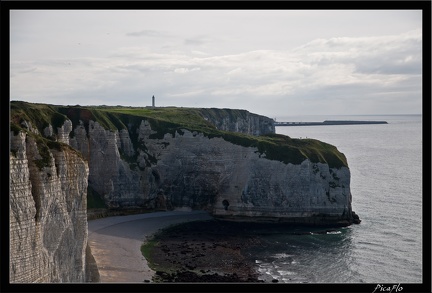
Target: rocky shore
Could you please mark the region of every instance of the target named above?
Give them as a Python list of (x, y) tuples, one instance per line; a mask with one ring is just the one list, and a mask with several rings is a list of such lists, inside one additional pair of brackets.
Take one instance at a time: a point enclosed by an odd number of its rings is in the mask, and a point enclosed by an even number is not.
[(325, 227), (303, 226), (283, 223), (267, 223), (235, 222), (217, 219), (189, 222), (170, 226), (161, 230), (150, 238), (144, 245), (142, 249), (150, 267), (155, 273), (152, 279), (144, 282), (162, 283), (167, 282), (200, 283), (227, 283), (231, 282), (242, 283), (276, 283), (280, 281), (267, 276), (260, 275), (255, 262), (254, 251), (268, 248), (267, 235), (285, 234), (298, 235), (325, 234), (338, 232), (336, 227)]
[(258, 238), (248, 233), (247, 228), (244, 224), (215, 220), (191, 222), (169, 227), (154, 235), (152, 239), (145, 245), (147, 252), (146, 256), (150, 267), (157, 272), (151, 282), (241, 282), (263, 282), (254, 267), (254, 263), (248, 254), (248, 248), (255, 247), (260, 244)]

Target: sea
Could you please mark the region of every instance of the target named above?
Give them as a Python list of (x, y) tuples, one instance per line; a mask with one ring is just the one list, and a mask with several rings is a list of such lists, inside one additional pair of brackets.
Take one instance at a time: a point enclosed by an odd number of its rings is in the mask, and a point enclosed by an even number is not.
[[(269, 281), (276, 280), (280, 283), (419, 283), (424, 279), (422, 257), (425, 249), (431, 249), (422, 245), (423, 230), (422, 157), (422, 115), (358, 115), (354, 116), (294, 116), (277, 119), (286, 122), (321, 122), (325, 120), (372, 120), (387, 121), (387, 124), (343, 125), (321, 126), (276, 126), (276, 133), (287, 135), (293, 138), (314, 138), (333, 145), (346, 156), (351, 173), (352, 209), (360, 216), (361, 224), (342, 228), (332, 229), (324, 232), (308, 228), (299, 228), (295, 231), (270, 231), (265, 235), (261, 235), (262, 245), (248, 252), (263, 280)], [(430, 213), (429, 209), (425, 206), (425, 212)]]

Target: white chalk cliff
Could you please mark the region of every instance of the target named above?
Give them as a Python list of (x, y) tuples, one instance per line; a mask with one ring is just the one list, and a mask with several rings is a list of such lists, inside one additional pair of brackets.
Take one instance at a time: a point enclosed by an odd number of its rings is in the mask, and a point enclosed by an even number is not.
[(28, 283), (39, 282), (84, 282), (91, 278), (86, 263), (86, 259), (91, 258), (87, 243), (88, 234), (87, 229), (87, 208), (86, 204), (88, 164), (76, 151), (66, 148), (60, 150), (52, 149), (45, 153), (46, 157), (41, 156), (42, 151), (34, 136), (20, 132), (16, 135), (11, 131), (10, 181), (10, 282)]
[[(319, 225), (349, 225), (354, 222), (351, 208), (350, 171), (345, 163), (332, 164), (322, 159), (328, 153), (313, 154), (314, 148), (302, 149), (308, 142), (294, 141), (297, 145), (291, 148), (278, 148), (277, 143), (267, 144), (278, 151), (295, 154), (279, 160), (280, 155), (261, 149), (263, 144), (258, 137), (255, 144), (245, 144), (240, 140), (255, 141), (252, 136), (237, 136), (233, 139), (227, 131), (236, 131), (251, 135), (274, 134), (274, 127), (271, 119), (244, 111), (235, 112), (225, 109), (202, 110), (199, 114), (219, 132), (209, 133), (180, 126), (164, 131), (156, 120), (143, 117), (116, 116), (115, 124), (124, 126), (109, 129), (86, 112), (75, 109), (62, 108), (61, 115), (51, 108), (57, 118), (39, 122), (13, 116), (15, 127), (11, 133), (10, 172), (10, 212), (11, 248), (10, 278), (11, 282), (84, 282), (94, 278), (88, 270), (90, 253), (87, 247), (87, 223), (86, 204), (87, 188), (100, 195), (109, 208), (144, 208), (160, 210), (184, 207), (206, 210), (216, 217), (230, 220), (291, 222)], [(345, 159), (333, 146), (322, 144), (338, 157)]]

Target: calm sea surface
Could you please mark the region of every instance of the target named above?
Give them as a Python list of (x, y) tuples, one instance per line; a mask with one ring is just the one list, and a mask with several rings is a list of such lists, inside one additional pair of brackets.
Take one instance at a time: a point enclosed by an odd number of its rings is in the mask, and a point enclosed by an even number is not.
[(307, 282), (312, 283), (418, 283), (422, 281), (422, 117), (418, 115), (402, 115), (398, 116), (317, 116), (287, 117), (277, 121), (369, 120), (385, 120), (390, 124), (364, 125), (277, 127), (276, 133), (287, 135), (294, 138), (313, 138), (335, 145), (347, 158), (351, 173), (351, 192), (353, 197), (352, 208), (360, 216), (361, 224), (335, 230), (326, 234), (295, 235), (279, 231), (263, 236), (264, 244), (250, 253), (263, 279), (270, 280), (274, 278), (285, 283)]

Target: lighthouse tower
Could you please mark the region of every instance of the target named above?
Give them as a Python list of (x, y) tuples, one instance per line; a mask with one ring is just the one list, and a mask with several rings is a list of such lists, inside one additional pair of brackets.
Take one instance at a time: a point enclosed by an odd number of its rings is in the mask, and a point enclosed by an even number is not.
[(155, 107), (155, 98), (153, 94), (152, 99), (152, 107)]

